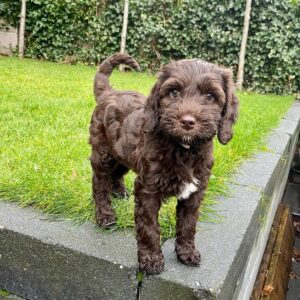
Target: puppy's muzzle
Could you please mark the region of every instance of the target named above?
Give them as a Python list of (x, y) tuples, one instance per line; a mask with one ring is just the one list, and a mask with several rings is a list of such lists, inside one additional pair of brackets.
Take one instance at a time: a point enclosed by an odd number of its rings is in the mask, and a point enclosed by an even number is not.
[(187, 115), (183, 115), (180, 120), (181, 128), (182, 128), (188, 131), (188, 130), (192, 130), (194, 127), (196, 123), (196, 119), (191, 115), (189, 114), (185, 114)]

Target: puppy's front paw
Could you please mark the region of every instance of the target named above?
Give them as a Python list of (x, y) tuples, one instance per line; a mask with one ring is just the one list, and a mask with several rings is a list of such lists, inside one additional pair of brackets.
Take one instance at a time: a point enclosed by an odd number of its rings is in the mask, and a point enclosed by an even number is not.
[(158, 253), (160, 254), (149, 254), (141, 255), (138, 257), (139, 263), (139, 270), (142, 272), (144, 272), (149, 275), (158, 274), (162, 272), (164, 268), (164, 259), (162, 253)]
[(106, 215), (99, 215), (101, 216), (96, 216), (96, 220), (97, 224), (101, 226), (102, 227), (107, 228), (111, 226), (116, 224), (116, 219), (114, 215), (104, 216)]
[(177, 247), (179, 248), (176, 248), (177, 257), (179, 261), (186, 265), (193, 266), (197, 266), (199, 265), (201, 260), (201, 256), (198, 250), (191, 248)]

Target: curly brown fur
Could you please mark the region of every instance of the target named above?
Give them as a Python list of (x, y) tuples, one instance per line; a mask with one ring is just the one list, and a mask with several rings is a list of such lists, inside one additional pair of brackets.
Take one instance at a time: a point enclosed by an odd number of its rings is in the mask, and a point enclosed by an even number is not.
[(114, 66), (120, 63), (127, 64), (135, 69), (139, 68), (137, 62), (127, 54), (115, 54), (103, 62), (95, 78), (94, 88), (97, 104), (92, 116), (90, 128), (90, 143), (92, 147), (91, 161), (93, 172), (93, 195), (96, 207), (96, 219), (100, 226), (108, 226), (116, 222), (110, 199), (111, 192), (126, 193), (123, 182), (123, 177), (130, 168), (138, 174), (135, 183), (135, 219), (138, 249), (138, 259), (140, 270), (150, 274), (160, 273), (164, 266), (163, 257), (160, 245), (160, 230), (158, 222), (158, 215), (161, 204), (168, 196), (178, 196), (177, 208), (176, 243), (175, 249), (179, 260), (188, 265), (198, 265), (200, 261), (200, 253), (195, 249), (194, 240), (198, 215), (198, 210), (206, 188), (213, 164), (213, 138), (216, 134), (220, 142), (225, 145), (232, 137), (232, 126), (237, 117), (238, 101), (234, 94), (234, 88), (231, 71), (197, 59), (172, 62), (162, 67), (156, 83), (147, 98), (136, 92), (112, 90), (107, 80)]

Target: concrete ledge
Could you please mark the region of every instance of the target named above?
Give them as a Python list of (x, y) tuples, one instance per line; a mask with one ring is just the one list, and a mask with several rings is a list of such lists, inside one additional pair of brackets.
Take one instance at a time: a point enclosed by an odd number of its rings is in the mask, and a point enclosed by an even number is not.
[(122, 232), (104, 233), (91, 224), (78, 225), (65, 221), (55, 221), (47, 220), (48, 217), (29, 208), (19, 208), (14, 204), (0, 201), (0, 289), (5, 289), (27, 299), (110, 299), (135, 299), (137, 283), (136, 278), (136, 244), (135, 239), (131, 232), (127, 234)]
[[(145, 277), (139, 290), (139, 299), (249, 299), (274, 216), (284, 190), (290, 166), (300, 130), (300, 103), (295, 103), (282, 121), (279, 127), (272, 132), (267, 140), (269, 151), (257, 154), (253, 160), (246, 161), (232, 178), (230, 185), (231, 194), (227, 197), (219, 197), (219, 204), (214, 208), (225, 218), (220, 223), (212, 224), (199, 223), (199, 230), (196, 236), (196, 243), (202, 254), (202, 262), (199, 268), (187, 267), (177, 262), (174, 252), (174, 240), (167, 240), (163, 246), (166, 267), (164, 272), (158, 276)], [(52, 222), (44, 215), (29, 208), (18, 208), (16, 205), (0, 201), (0, 288), (6, 289), (26, 298), (34, 299), (136, 299), (138, 284), (136, 278), (136, 243), (133, 232), (124, 232), (105, 233), (90, 224), (76, 225), (69, 221)]]

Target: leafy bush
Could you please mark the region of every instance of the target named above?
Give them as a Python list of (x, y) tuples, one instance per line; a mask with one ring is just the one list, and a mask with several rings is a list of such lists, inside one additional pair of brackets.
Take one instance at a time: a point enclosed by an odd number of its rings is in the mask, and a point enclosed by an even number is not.
[(299, 17), (296, 16), (297, 10), (291, 5), (289, 1), (263, 0), (256, 0), (254, 4), (249, 35), (249, 45), (246, 59), (247, 65), (247, 71), (245, 75), (245, 82), (247, 86), (259, 91), (280, 93), (300, 89), (300, 50), (299, 46), (300, 36), (300, 24)]
[[(141, 63), (142, 67), (156, 71), (161, 64), (173, 59), (196, 57), (231, 67), (236, 74), (238, 63), (238, 56), (242, 32), (245, 0), (227, 0), (222, 2), (214, 0), (167, 0), (163, 1), (151, 0), (146, 1), (130, 0), (127, 45), (128, 51)], [(39, 58), (68, 63), (82, 62), (90, 64), (95, 64), (109, 55), (119, 50), (121, 28), (122, 26), (123, 0), (76, 0), (27, 0), (27, 11), (26, 36), (26, 56)], [(244, 86), (249, 89), (270, 93), (289, 93), (300, 89), (300, 49), (298, 45), (300, 38), (300, 5), (289, 0), (255, 0), (252, 6), (249, 36), (246, 55), (245, 77)], [(20, 1), (14, 0), (3, 0), (0, 16), (4, 17), (16, 25), (20, 8)], [(99, 3), (103, 4), (100, 10)]]

